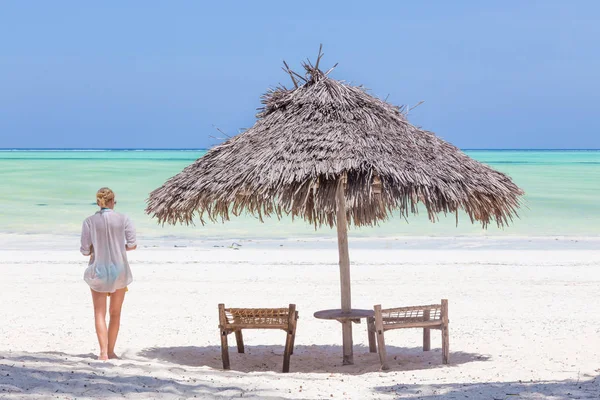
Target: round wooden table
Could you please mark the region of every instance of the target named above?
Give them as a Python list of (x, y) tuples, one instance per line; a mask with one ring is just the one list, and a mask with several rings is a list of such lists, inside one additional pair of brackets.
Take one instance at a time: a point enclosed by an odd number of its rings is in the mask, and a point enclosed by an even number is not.
[[(369, 348), (370, 353), (376, 353), (377, 351), (375, 335), (374, 312), (373, 310), (365, 309), (352, 309), (345, 311), (341, 309), (329, 309), (315, 312), (314, 317), (318, 319), (335, 320), (343, 324), (352, 322), (359, 323), (362, 318), (367, 319), (367, 325)], [(352, 355), (349, 360), (344, 359), (344, 364), (352, 364), (353, 360)]]

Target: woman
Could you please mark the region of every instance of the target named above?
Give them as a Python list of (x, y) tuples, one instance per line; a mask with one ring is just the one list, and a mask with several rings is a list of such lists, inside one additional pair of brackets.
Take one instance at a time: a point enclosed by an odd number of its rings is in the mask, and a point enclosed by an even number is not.
[[(97, 203), (101, 210), (84, 220), (81, 237), (81, 253), (86, 256), (90, 256), (89, 265), (84, 274), (84, 279), (91, 289), (95, 318), (95, 326), (100, 348), (99, 360), (104, 360), (117, 358), (114, 350), (120, 324), (120, 315), (127, 287), (133, 280), (127, 258), (126, 251), (137, 249), (136, 236), (134, 225), (128, 217), (113, 210), (116, 204), (114, 192), (108, 188), (101, 188), (96, 195)], [(110, 321), (107, 329), (106, 321), (107, 299), (110, 295)]]

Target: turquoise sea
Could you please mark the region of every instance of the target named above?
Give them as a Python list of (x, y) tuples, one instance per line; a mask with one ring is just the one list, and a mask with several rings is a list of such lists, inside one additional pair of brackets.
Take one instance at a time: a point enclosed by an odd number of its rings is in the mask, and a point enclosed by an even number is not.
[[(211, 239), (232, 238), (281, 238), (315, 236), (334, 236), (336, 232), (328, 228), (315, 229), (301, 220), (271, 219), (262, 224), (252, 216), (243, 216), (224, 223), (190, 226), (160, 226), (144, 214), (145, 200), (149, 192), (204, 154), (204, 150), (152, 150), (56, 151), (0, 151), (0, 233), (79, 235), (82, 219), (96, 211), (95, 192), (99, 187), (108, 186), (115, 191), (118, 203), (117, 210), (130, 215), (135, 222), (140, 237), (161, 238), (169, 237)], [(486, 236), (506, 235), (521, 236), (600, 236), (600, 151), (590, 150), (556, 151), (473, 150), (465, 152), (472, 157), (510, 175), (516, 183), (526, 191), (525, 206), (512, 226), (502, 229), (493, 226), (484, 231), (480, 225), (474, 225), (462, 214), (456, 227), (454, 216), (440, 217), (439, 223), (431, 224), (424, 214), (406, 219), (397, 218), (373, 228), (351, 229), (354, 236)]]

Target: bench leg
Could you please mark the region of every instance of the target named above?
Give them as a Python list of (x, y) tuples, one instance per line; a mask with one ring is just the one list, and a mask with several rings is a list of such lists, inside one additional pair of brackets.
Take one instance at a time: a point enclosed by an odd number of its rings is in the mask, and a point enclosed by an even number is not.
[(373, 317), (369, 317), (367, 320), (368, 336), (369, 347), (369, 351), (372, 353), (376, 353), (377, 352), (376, 339), (375, 321)]
[(238, 330), (236, 331), (235, 332), (236, 341), (238, 352), (239, 353), (244, 353), (244, 344), (243, 339), (242, 330)]
[(381, 312), (381, 305), (376, 305), (375, 308), (375, 326), (377, 337), (377, 344), (381, 365), (381, 370), (388, 370), (389, 366), (387, 363), (387, 357), (385, 345), (384, 335), (383, 322)]
[(228, 370), (230, 369), (230, 364), (228, 348), (228, 343), (227, 338), (228, 332), (226, 331), (221, 331), (221, 352), (223, 365), (223, 369)]
[(449, 360), (449, 333), (448, 326), (444, 325), (441, 330), (442, 336), (442, 360), (443, 364), (448, 364)]
[(448, 364), (449, 360), (449, 332), (448, 305), (448, 301), (444, 298), (441, 303), (441, 307), (442, 327), (441, 331), (442, 333), (442, 360), (443, 364)]
[[(430, 329), (428, 328), (424, 328), (423, 331), (423, 351), (429, 351), (431, 346), (430, 335)], [(428, 309), (424, 311), (423, 316), (423, 320), (425, 321), (429, 321), (430, 319), (430, 310)]]
[(290, 364), (290, 358), (293, 353), (293, 349), (295, 341), (295, 337), (297, 324), (298, 315), (295, 304), (290, 304), (289, 306), (288, 325), (284, 355), (283, 372), (285, 373), (289, 372)]
[(227, 370), (230, 369), (230, 362), (229, 358), (228, 347), (227, 336), (230, 332), (226, 330), (227, 320), (224, 303), (218, 304), (219, 319), (219, 323), (221, 342), (221, 352), (223, 365), (223, 369)]
[(387, 362), (387, 357), (384, 338), (383, 330), (377, 330), (377, 344), (379, 356), (381, 364), (381, 369), (384, 370), (388, 370), (389, 366)]
[(430, 328), (424, 328), (423, 331), (423, 351), (430, 351), (431, 342), (430, 335)]
[(290, 355), (293, 355), (294, 353), (295, 337), (295, 328), (294, 331), (292, 334), (290, 350)]
[(290, 364), (290, 357), (293, 351), (293, 349), (294, 335), (290, 332), (288, 332), (287, 335), (284, 353), (283, 370), (284, 374), (285, 373), (289, 372)]

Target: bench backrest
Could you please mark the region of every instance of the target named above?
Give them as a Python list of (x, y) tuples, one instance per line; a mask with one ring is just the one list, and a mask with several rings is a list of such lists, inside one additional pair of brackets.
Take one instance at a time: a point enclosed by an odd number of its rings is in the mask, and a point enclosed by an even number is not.
[(286, 330), (291, 329), (292, 321), (298, 317), (294, 304), (290, 304), (288, 308), (225, 308), (224, 304), (219, 304), (219, 320), (221, 329), (281, 329)]
[(380, 317), (383, 324), (384, 330), (415, 327), (437, 327), (442, 325), (445, 312), (447, 320), (447, 300), (442, 300), (440, 304), (424, 305), (392, 308), (386, 309), (382, 309), (380, 305), (375, 306), (376, 318)]

